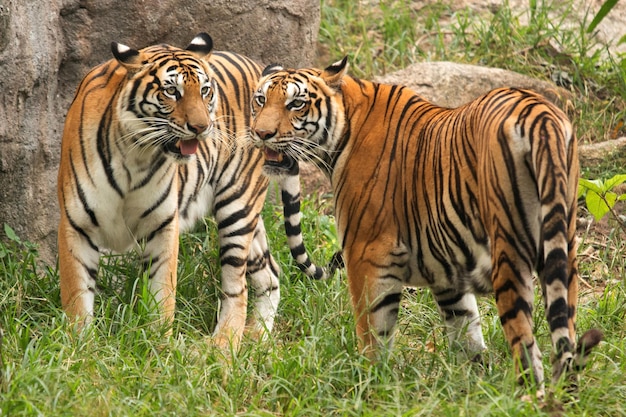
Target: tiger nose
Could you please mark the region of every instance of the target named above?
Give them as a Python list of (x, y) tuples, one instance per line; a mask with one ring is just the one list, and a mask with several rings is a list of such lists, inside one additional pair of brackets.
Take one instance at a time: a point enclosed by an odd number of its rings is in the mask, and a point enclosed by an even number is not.
[(194, 124), (188, 123), (187, 126), (189, 130), (195, 134), (198, 134), (205, 131), (207, 129), (208, 125), (209, 124), (203, 123)]
[(259, 129), (255, 129), (255, 132), (260, 139), (264, 141), (268, 140), (275, 136), (276, 135), (276, 131)]

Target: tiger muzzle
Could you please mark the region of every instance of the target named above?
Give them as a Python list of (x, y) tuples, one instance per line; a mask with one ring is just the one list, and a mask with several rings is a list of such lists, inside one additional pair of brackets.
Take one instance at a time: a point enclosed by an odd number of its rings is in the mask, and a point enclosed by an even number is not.
[(274, 130), (270, 130), (256, 129), (255, 130), (256, 135), (263, 141), (266, 141), (271, 139), (275, 137), (278, 131)]

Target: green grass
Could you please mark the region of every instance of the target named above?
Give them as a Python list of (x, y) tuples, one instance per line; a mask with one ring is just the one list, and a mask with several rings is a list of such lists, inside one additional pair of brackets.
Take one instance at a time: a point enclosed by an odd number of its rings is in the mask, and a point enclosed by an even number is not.
[[(133, 256), (107, 258), (102, 275), (102, 288), (96, 302), (97, 318), (90, 331), (78, 335), (67, 325), (60, 307), (57, 270), (38, 266), (35, 248), (15, 238), (0, 246), (0, 327), (4, 330), (2, 380), (0, 384), (0, 415), (23, 416), (126, 416), (223, 415), (286, 416), (432, 416), (549, 416), (558, 407), (568, 416), (625, 415), (622, 409), (626, 393), (626, 333), (625, 322), (626, 290), (622, 278), (607, 282), (604, 291), (593, 293), (583, 288), (579, 319), (579, 328), (600, 327), (608, 337), (594, 354), (589, 367), (583, 372), (583, 387), (578, 398), (570, 401), (562, 386), (551, 387), (562, 404), (557, 407), (519, 399), (528, 391), (516, 385), (512, 364), (492, 298), (481, 299), (484, 332), (489, 348), (486, 367), (459, 361), (448, 349), (443, 327), (429, 291), (408, 292), (402, 308), (395, 349), (384, 354), (384, 360), (373, 365), (358, 354), (354, 326), (344, 275), (338, 275), (327, 282), (311, 282), (298, 273), (285, 246), (280, 221), (280, 208), (269, 205), (264, 212), (274, 252), (283, 269), (282, 300), (275, 329), (270, 340), (258, 344), (247, 340), (230, 363), (209, 344), (219, 295), (215, 228), (210, 221), (195, 233), (182, 237), (178, 309), (172, 339), (163, 339), (162, 330), (150, 325), (153, 315), (145, 305), (142, 280), (132, 279), (137, 273)], [(317, 260), (329, 258), (335, 249), (331, 217), (317, 215), (327, 210), (324, 200), (312, 198), (304, 202), (307, 242)], [(544, 365), (549, 373), (549, 335), (539, 302), (536, 314), (537, 335), (545, 353)], [(598, 262), (613, 270), (619, 260), (607, 254)], [(129, 278), (121, 283), (113, 279), (113, 273)]]
[[(77, 334), (67, 324), (60, 307), (58, 270), (38, 264), (37, 248), (9, 233), (0, 242), (0, 327), (5, 332), (0, 350), (0, 415), (19, 416), (390, 416), (623, 416), (626, 397), (626, 241), (615, 228), (605, 236), (581, 232), (581, 299), (578, 320), (579, 329), (600, 328), (607, 335), (582, 375), (581, 391), (571, 399), (561, 386), (551, 387), (555, 402), (521, 401), (527, 390), (516, 385), (512, 362), (492, 298), (480, 299), (484, 333), (488, 347), (485, 367), (460, 361), (448, 349), (444, 329), (429, 291), (408, 292), (402, 305), (395, 348), (374, 365), (359, 355), (344, 274), (325, 282), (311, 282), (298, 273), (286, 247), (280, 207), (268, 204), (263, 212), (273, 252), (282, 269), (282, 298), (274, 331), (268, 341), (257, 343), (246, 340), (230, 363), (209, 344), (220, 293), (215, 226), (211, 220), (181, 238), (177, 308), (173, 338), (163, 339), (163, 330), (150, 325), (155, 317), (146, 303), (145, 285), (132, 255), (106, 257), (101, 270), (95, 322), (88, 332)], [(397, 69), (416, 61), (442, 59), (503, 67), (542, 77), (548, 77), (540, 61), (547, 60), (573, 76), (577, 100), (572, 118), (584, 132), (580, 139), (604, 137), (603, 129), (623, 117), (623, 81), (619, 81), (620, 56), (608, 62), (587, 54), (594, 40), (583, 38), (580, 30), (563, 29), (546, 17), (546, 4), (539, 4), (528, 28), (505, 5), (490, 16), (476, 16), (471, 10), (453, 11), (444, 1), (417, 9), (409, 3), (382, 1), (378, 8), (361, 2), (323, 0), (321, 42), (326, 48), (327, 64), (349, 53), (355, 75), (368, 77)], [(310, 196), (303, 202), (305, 235), (309, 249), (318, 263), (329, 259), (337, 247), (333, 215), (326, 197)], [(544, 355), (545, 374), (550, 375), (549, 334), (539, 296), (535, 313), (536, 333)], [(546, 38), (562, 42), (566, 58), (558, 61), (550, 56)], [(603, 88), (614, 92), (612, 100), (599, 100)], [(619, 157), (611, 163), (619, 169)], [(578, 119), (589, 113), (588, 122)]]

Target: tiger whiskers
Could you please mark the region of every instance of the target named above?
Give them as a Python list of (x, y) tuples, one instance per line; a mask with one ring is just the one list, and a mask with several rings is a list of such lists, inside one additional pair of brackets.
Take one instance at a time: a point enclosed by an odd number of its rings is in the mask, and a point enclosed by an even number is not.
[(247, 151), (257, 148), (255, 141), (251, 139), (254, 137), (252, 133), (250, 127), (244, 131), (246, 132), (236, 136), (234, 140), (237, 146), (242, 148)]
[(331, 172), (332, 168), (328, 162), (330, 158), (326, 159), (324, 156), (329, 156), (334, 152), (326, 149), (311, 141), (300, 139), (302, 138), (295, 138), (295, 140), (291, 141), (288, 148), (279, 150), (295, 160), (299, 160), (312, 163), (318, 166), (327, 172)]
[(240, 140), (238, 135), (230, 129), (228, 128), (229, 124), (227, 122), (230, 117), (226, 116), (221, 116), (216, 119), (214, 123), (214, 127), (211, 133), (209, 140), (211, 140), (219, 146), (224, 146), (232, 151), (236, 147), (240, 146)]
[[(191, 138), (192, 136), (173, 124), (169, 123), (166, 119), (152, 117), (141, 119), (142, 125), (140, 129), (128, 129), (128, 132), (120, 136), (118, 142), (127, 146), (130, 152), (140, 151), (139, 156), (151, 149), (157, 148), (168, 143)], [(128, 119), (127, 121), (137, 121), (137, 119)]]

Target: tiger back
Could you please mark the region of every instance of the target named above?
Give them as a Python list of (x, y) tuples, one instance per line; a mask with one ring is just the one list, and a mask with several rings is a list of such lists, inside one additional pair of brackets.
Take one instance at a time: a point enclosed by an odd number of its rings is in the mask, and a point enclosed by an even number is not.
[(252, 139), (275, 164), (284, 155), (294, 159), (312, 161), (330, 178), (333, 189), (337, 230), (347, 271), (360, 348), (373, 358), (382, 344), (391, 344), (404, 286), (429, 286), (445, 322), (451, 346), (459, 345), (470, 358), (479, 359), (485, 347), (475, 294), (494, 293), (499, 317), (512, 352), (520, 381), (533, 381), (542, 386), (544, 377), (540, 351), (533, 334), (533, 272), (537, 271), (543, 292), (553, 348), (553, 380), (584, 366), (589, 351), (603, 336), (598, 330), (590, 330), (575, 343), (575, 323), (578, 291), (575, 230), (578, 173), (577, 144), (570, 121), (558, 108), (532, 92), (515, 89), (496, 89), (458, 109), (439, 108), (405, 87), (373, 83), (348, 76), (346, 59), (321, 70), (313, 68), (289, 69), (273, 66), (265, 68), (253, 100)]
[[(212, 51), (212, 40), (207, 34), (199, 34), (186, 49), (157, 44), (139, 51), (113, 42), (112, 49), (115, 58), (92, 69), (81, 82), (66, 118), (58, 178), (58, 195), (60, 210), (58, 242), (62, 306), (68, 316), (82, 325), (92, 320), (100, 254), (105, 250), (120, 252), (136, 250), (145, 269), (149, 271), (149, 288), (160, 308), (163, 323), (171, 324), (174, 315), (179, 231), (189, 230), (204, 215), (212, 215), (216, 220), (219, 238), (223, 297), (214, 336), (215, 342), (220, 347), (237, 346), (245, 327), (253, 337), (260, 337), (272, 328), (280, 296), (278, 276), (280, 271), (269, 252), (264, 225), (260, 215), (268, 183), (262, 172), (262, 154), (242, 140), (248, 135), (251, 94), (260, 74), (260, 67), (250, 59), (235, 53)], [(246, 272), (254, 295), (254, 313), (247, 319), (248, 288)]]

